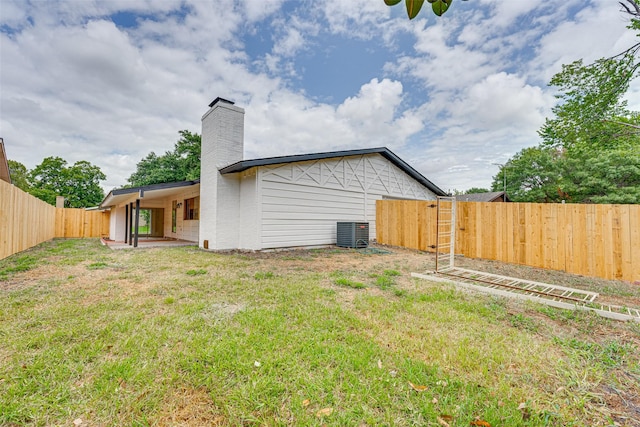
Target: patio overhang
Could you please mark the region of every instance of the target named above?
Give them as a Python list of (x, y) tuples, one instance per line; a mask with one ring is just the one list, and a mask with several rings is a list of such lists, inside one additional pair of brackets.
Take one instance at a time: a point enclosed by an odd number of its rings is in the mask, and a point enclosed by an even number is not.
[(183, 192), (186, 187), (199, 186), (200, 180), (156, 184), (145, 186), (117, 189), (111, 190), (100, 205), (101, 210), (114, 207), (123, 206), (134, 203), (138, 200), (152, 200), (165, 198)]
[[(197, 191), (199, 195), (200, 179), (192, 181), (186, 181), (156, 184), (145, 186), (117, 189), (111, 190), (99, 206), (99, 209), (108, 210), (122, 209), (124, 216), (124, 243), (137, 248), (139, 242), (140, 216), (141, 209), (148, 209), (159, 201), (161, 203), (166, 199), (172, 196), (178, 195), (187, 191), (191, 193)], [(151, 237), (159, 237), (155, 235)]]

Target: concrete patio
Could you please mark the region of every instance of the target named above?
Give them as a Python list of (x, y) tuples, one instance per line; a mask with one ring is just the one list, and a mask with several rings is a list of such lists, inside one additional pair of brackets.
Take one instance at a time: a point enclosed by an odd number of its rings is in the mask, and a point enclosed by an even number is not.
[(165, 238), (149, 237), (139, 237), (137, 248), (134, 247), (133, 244), (126, 243), (123, 241), (116, 241), (105, 239), (101, 239), (102, 244), (107, 246), (111, 249), (115, 250), (124, 249), (134, 249), (158, 247), (169, 247), (192, 246), (197, 246), (197, 242)]

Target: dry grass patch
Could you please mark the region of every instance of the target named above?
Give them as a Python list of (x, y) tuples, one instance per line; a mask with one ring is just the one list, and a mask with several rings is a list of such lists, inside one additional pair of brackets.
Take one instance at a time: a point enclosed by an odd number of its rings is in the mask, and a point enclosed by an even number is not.
[(191, 427), (230, 425), (228, 421), (222, 413), (223, 411), (217, 408), (206, 389), (180, 388), (180, 389), (169, 391), (165, 397), (162, 404), (162, 408), (154, 424), (160, 426)]

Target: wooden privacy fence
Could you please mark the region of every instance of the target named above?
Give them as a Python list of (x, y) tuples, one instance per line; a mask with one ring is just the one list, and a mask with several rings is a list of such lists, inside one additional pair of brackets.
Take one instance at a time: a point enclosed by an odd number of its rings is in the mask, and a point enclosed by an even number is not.
[(24, 192), (18, 188), (0, 179), (0, 259), (24, 250), (55, 237), (55, 230), (56, 208)]
[[(456, 202), (456, 253), (472, 258), (482, 258), (564, 271), (587, 276), (633, 281), (640, 281), (640, 205), (606, 205)], [(407, 247), (425, 251), (435, 251), (432, 246), (436, 244), (436, 210), (434, 201), (410, 201), (382, 200), (376, 204), (376, 221), (377, 239), (378, 243)]]
[(0, 259), (22, 251), (53, 238), (73, 238), (100, 237), (109, 233), (109, 212), (95, 211), (87, 211), (83, 209), (63, 209), (52, 206), (36, 198), (14, 186), (0, 180)]
[(109, 235), (109, 226), (110, 216), (108, 211), (88, 211), (84, 209), (61, 209), (56, 209), (55, 233), (55, 237), (72, 238), (102, 237)]

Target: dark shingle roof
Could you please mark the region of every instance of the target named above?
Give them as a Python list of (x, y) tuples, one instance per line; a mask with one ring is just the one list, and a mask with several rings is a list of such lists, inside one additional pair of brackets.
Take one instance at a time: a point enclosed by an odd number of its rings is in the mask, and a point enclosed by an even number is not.
[(137, 193), (142, 190), (143, 191), (149, 191), (189, 186), (194, 185), (200, 182), (198, 178), (197, 180), (189, 181), (172, 182), (164, 183), (154, 184), (143, 186), (115, 189), (111, 191), (111, 195), (121, 195), (126, 194)]
[(241, 172), (253, 167), (317, 160), (372, 154), (379, 154), (388, 160), (438, 196), (446, 196), (447, 194), (442, 190), (388, 149), (385, 147), (350, 150), (317, 153), (274, 157), (247, 160), (243, 160), (219, 169), (221, 174), (225, 174)]
[(457, 195), (455, 196), (457, 201), (461, 201), (462, 202), (466, 201), (473, 202), (491, 202), (495, 201), (499, 199), (502, 200), (504, 195), (507, 202), (510, 200), (503, 190), (499, 192), (491, 192), (477, 193)]

